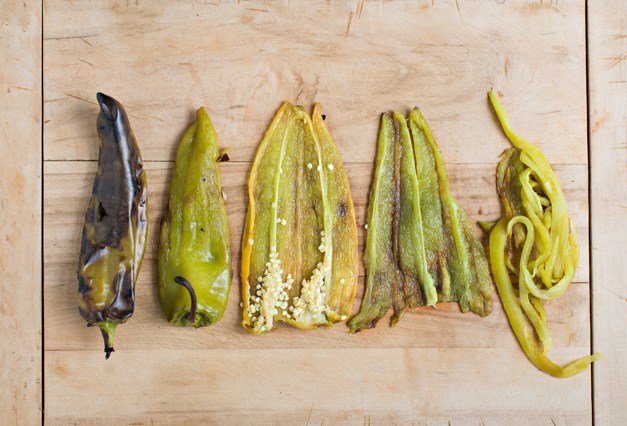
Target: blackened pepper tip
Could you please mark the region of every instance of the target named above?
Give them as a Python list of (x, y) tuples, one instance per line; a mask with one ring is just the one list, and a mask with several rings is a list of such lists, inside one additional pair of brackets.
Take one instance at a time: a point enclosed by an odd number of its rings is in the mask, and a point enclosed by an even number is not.
[(107, 119), (114, 121), (117, 119), (119, 109), (117, 105), (117, 101), (113, 98), (99, 91), (96, 96), (102, 112)]

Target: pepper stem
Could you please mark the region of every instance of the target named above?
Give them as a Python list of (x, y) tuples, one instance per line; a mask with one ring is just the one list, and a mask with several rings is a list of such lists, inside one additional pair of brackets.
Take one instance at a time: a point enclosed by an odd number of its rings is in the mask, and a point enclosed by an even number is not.
[(174, 280), (177, 284), (181, 285), (187, 289), (190, 295), (191, 302), (191, 306), (189, 314), (187, 320), (192, 323), (196, 323), (197, 300), (196, 296), (195, 291), (190, 283), (184, 278), (180, 276), (175, 276)]
[(115, 332), (117, 324), (109, 321), (105, 321), (97, 324), (102, 334), (104, 341), (104, 346), (105, 358), (109, 360), (111, 353), (115, 351), (113, 346), (114, 342)]

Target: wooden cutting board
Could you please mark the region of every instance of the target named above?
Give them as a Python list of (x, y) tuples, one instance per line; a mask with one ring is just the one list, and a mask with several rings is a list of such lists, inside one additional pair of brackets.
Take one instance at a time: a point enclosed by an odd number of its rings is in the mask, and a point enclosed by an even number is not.
[[(50, 0), (44, 4), (44, 224), (43, 363), (45, 421), (52, 424), (184, 423), (277, 424), (455, 423), (472, 424), (583, 424), (591, 421), (591, 372), (566, 380), (556, 380), (536, 370), (518, 346), (497, 297), (493, 314), (484, 319), (460, 312), (454, 303), (411, 311), (392, 329), (385, 318), (376, 329), (350, 336), (343, 324), (307, 332), (280, 324), (270, 335), (249, 336), (240, 325), (239, 267), (240, 241), (247, 205), (246, 184), (250, 162), (268, 124), (284, 99), (310, 108), (315, 100), (322, 104), (328, 126), (346, 166), (355, 205), (361, 250), (365, 239), (363, 228), (380, 112), (421, 107), (442, 149), (450, 176), (452, 192), (474, 221), (498, 219), (500, 210), (493, 177), (499, 154), (508, 146), (486, 99), (491, 86), (500, 91), (514, 128), (538, 144), (553, 165), (562, 184), (582, 250), (575, 281), (564, 297), (546, 306), (555, 345), (550, 355), (561, 364), (591, 352), (588, 229), (588, 162), (586, 88), (585, 13), (583, 1), (517, 1), (247, 2), (103, 2)], [(220, 323), (198, 330), (173, 328), (162, 317), (156, 293), (156, 248), (175, 148), (199, 106), (206, 106), (223, 147), (232, 147), (231, 161), (221, 165), (231, 231), (235, 276), (226, 314)], [(137, 289), (135, 316), (118, 330), (115, 354), (105, 363), (100, 334), (86, 327), (76, 308), (76, 271), (83, 217), (97, 165), (96, 98), (98, 90), (114, 96), (126, 106), (145, 161), (149, 188), (149, 242)], [(353, 310), (358, 309), (363, 291), (363, 267)]]

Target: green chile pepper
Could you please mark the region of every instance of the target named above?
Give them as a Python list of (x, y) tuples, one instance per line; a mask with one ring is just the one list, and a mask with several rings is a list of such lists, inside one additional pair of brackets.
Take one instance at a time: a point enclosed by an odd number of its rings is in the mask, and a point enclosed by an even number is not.
[(443, 158), (427, 123), (417, 107), (410, 114), (409, 123), (414, 139), (414, 143), (426, 144), (430, 150), (434, 163), (438, 181), (432, 185), (439, 193), (442, 221), (442, 230), (441, 235), (445, 236), (446, 248), (447, 266), (440, 269), (441, 284), (440, 299), (444, 301), (455, 301), (459, 303), (462, 312), (470, 311), (483, 317), (492, 312), (492, 296), (488, 263), (483, 247), (480, 242), (465, 211), (453, 198), (450, 192), (448, 177)]
[(98, 168), (89, 205), (85, 217), (78, 271), (79, 291), (78, 304), (80, 313), (90, 326), (97, 325), (101, 330), (104, 340), (106, 359), (113, 351), (115, 328), (132, 316), (134, 308), (134, 290), (145, 248), (147, 226), (146, 207), (146, 178), (140, 153), (125, 110), (117, 100), (98, 92), (97, 97), (101, 109), (97, 121), (97, 128), (100, 142)]
[(215, 130), (205, 109), (200, 107), (197, 112), (197, 121), (188, 128), (179, 145), (170, 185), (169, 201), (167, 211), (162, 221), (158, 254), (158, 285), (160, 302), (164, 313), (170, 323), (179, 326), (203, 327), (217, 322), (223, 315), (227, 305), (231, 282), (231, 256), (227, 215), (222, 194), (219, 162), (229, 157), (219, 152)]
[(488, 315), (492, 309), (490, 279), (486, 256), (465, 212), (451, 196), (444, 161), (427, 124), (418, 109), (413, 109), (408, 119), (397, 112), (382, 114), (374, 176), (370, 191), (368, 210), (368, 230), (364, 261), (366, 272), (366, 290), (360, 311), (348, 324), (352, 332), (374, 327), (390, 308), (394, 310), (390, 325), (395, 325), (406, 309), (424, 305), (432, 306), (438, 301), (457, 301), (464, 312), (469, 310), (481, 316)]
[[(375, 170), (370, 190), (367, 217), (368, 222), (366, 247), (364, 254), (364, 264), (366, 271), (366, 288), (360, 311), (349, 321), (348, 325), (353, 332), (368, 328), (373, 328), (376, 324), (388, 311), (392, 305), (394, 295), (399, 290), (392, 287), (399, 283), (401, 273), (398, 267), (398, 261), (395, 254), (393, 240), (396, 202), (395, 197), (395, 146), (400, 135), (395, 128), (403, 125), (390, 114), (382, 114), (375, 165)], [(400, 311), (396, 317), (400, 319)]]
[(251, 169), (248, 188), (249, 205), (243, 237), (241, 267), (243, 326), (253, 334), (264, 334), (273, 329), (275, 321), (282, 321), (302, 329), (312, 329), (322, 325), (330, 326), (349, 317), (358, 277), (357, 238), (353, 204), (347, 177), (338, 151), (325, 125), (320, 105), (315, 104), (311, 116), (301, 107), (285, 102), (277, 113), (258, 149)]

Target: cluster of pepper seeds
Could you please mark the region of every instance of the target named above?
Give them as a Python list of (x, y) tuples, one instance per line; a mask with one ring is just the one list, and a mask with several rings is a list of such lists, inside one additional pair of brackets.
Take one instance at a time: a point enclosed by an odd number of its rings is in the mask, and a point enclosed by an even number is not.
[(251, 291), (248, 309), (248, 313), (254, 328), (260, 331), (266, 331), (272, 328), (273, 320), (274, 316), (278, 314), (280, 308), (284, 316), (288, 317), (288, 292), (292, 287), (294, 280), (290, 274), (287, 275), (286, 281), (283, 281), (283, 270), (280, 266), (281, 262), (275, 249), (270, 252), (270, 260), (266, 264), (266, 269), (263, 276), (259, 276), (255, 291)]
[[(283, 281), (283, 270), (275, 247), (271, 247), (270, 258), (263, 275), (258, 277), (258, 282), (254, 290), (250, 291), (250, 298), (247, 313), (254, 328), (260, 331), (269, 331), (273, 325), (273, 318), (280, 313), (287, 319), (296, 319), (306, 311), (310, 312), (316, 315), (321, 313), (327, 309), (325, 278), (330, 267), (325, 263), (318, 263), (309, 280), (303, 280), (301, 286), (301, 295), (294, 297), (290, 307), (288, 293), (294, 283), (294, 279), (289, 273)], [(326, 239), (322, 230), (321, 235), (321, 243), (318, 249), (323, 253), (326, 249)]]
[(327, 308), (326, 303), (326, 298), (325, 277), (328, 270), (328, 266), (322, 263), (318, 263), (316, 268), (315, 268), (309, 281), (303, 280), (301, 288), (301, 293), (300, 297), (294, 297), (293, 302), (293, 308), (291, 305), (290, 309), (293, 313), (294, 318), (298, 318), (306, 309), (314, 314), (318, 314), (322, 312)]

